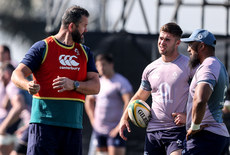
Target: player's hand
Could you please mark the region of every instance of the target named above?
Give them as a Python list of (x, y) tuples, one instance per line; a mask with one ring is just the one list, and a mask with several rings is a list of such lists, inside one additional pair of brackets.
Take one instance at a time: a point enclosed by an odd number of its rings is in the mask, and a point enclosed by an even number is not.
[(109, 134), (111, 138), (112, 137), (115, 138), (119, 132), (119, 128), (115, 127), (117, 128), (112, 129)]
[(30, 81), (28, 84), (28, 90), (29, 94), (33, 95), (39, 92), (40, 88), (40, 85), (35, 82), (37, 81)]
[(202, 130), (206, 127), (208, 127), (208, 126), (206, 123), (205, 125), (201, 125), (199, 130), (192, 130), (191, 127), (188, 131), (187, 129), (186, 140), (190, 139), (189, 138), (189, 136), (193, 135)]
[(68, 90), (73, 90), (74, 88), (73, 83), (74, 81), (66, 77), (61, 77), (57, 76), (57, 78), (53, 80), (53, 85), (52, 83), (53, 89), (58, 89), (58, 92), (62, 92)]
[(120, 137), (126, 141), (127, 139), (127, 137), (125, 137), (124, 132), (124, 131), (126, 128), (128, 132), (132, 132), (131, 131), (128, 120), (122, 119), (121, 118), (119, 130)]
[(180, 113), (174, 112), (176, 113), (172, 113), (172, 117), (174, 118), (174, 122), (177, 126), (181, 126), (186, 124), (186, 113)]

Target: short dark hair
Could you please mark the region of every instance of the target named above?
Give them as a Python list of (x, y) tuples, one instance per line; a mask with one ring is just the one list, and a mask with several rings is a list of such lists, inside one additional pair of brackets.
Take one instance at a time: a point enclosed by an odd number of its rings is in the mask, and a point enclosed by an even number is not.
[(5, 62), (1, 64), (0, 69), (0, 70), (4, 71), (8, 71), (12, 72), (16, 69), (15, 68), (10, 62)]
[(100, 61), (104, 60), (108, 62), (109, 63), (114, 63), (113, 57), (111, 53), (101, 53), (97, 55), (96, 56), (95, 62), (96, 61)]
[(167, 32), (174, 35), (174, 36), (181, 37), (183, 32), (179, 25), (175, 24), (177, 23), (171, 22), (169, 23), (168, 23), (164, 25), (160, 28), (160, 33), (162, 31)]
[(0, 46), (4, 47), (3, 48), (4, 52), (10, 53), (10, 48), (6, 45), (4, 44)]
[(67, 9), (62, 17), (62, 25), (64, 25), (66, 27), (72, 22), (76, 24), (78, 26), (83, 15), (84, 16), (89, 17), (89, 12), (85, 9), (79, 6), (75, 5)]

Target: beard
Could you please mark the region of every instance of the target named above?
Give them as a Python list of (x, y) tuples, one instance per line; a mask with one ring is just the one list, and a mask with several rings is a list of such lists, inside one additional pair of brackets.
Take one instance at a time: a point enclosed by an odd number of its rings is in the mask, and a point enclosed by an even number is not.
[(191, 69), (192, 69), (196, 67), (196, 66), (200, 64), (200, 62), (198, 58), (198, 53), (196, 53), (190, 58), (189, 65)]
[(84, 37), (82, 33), (82, 36), (78, 30), (77, 30), (75, 31), (74, 31), (71, 33), (73, 41), (79, 43), (84, 43)]

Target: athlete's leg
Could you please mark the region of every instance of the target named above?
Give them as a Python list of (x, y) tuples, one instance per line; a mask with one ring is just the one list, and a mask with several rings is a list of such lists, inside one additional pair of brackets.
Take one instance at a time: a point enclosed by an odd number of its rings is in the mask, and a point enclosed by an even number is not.
[(108, 149), (108, 154), (111, 155), (125, 155), (126, 150), (125, 147), (121, 147), (109, 146)]
[(107, 142), (109, 155), (125, 155), (126, 149), (126, 141), (125, 141), (121, 138), (119, 134), (118, 133), (116, 137), (113, 137), (109, 136)]
[(95, 137), (97, 142), (95, 143), (97, 143), (96, 148), (96, 155), (102, 155), (106, 154), (104, 155), (108, 154), (107, 141), (108, 135), (97, 133), (99, 132), (95, 132)]
[(182, 153), (182, 149), (177, 150), (170, 153), (172, 154), (169, 155), (181, 155)]
[(12, 142), (11, 144), (5, 145), (0, 145), (0, 155), (9, 155), (13, 149), (14, 145)]
[(21, 138), (17, 140), (17, 142), (15, 144), (14, 149), (11, 153), (10, 155), (26, 155), (27, 150), (28, 138), (29, 131), (29, 127), (27, 127), (23, 132)]
[[(9, 155), (12, 150), (13, 150), (15, 141), (16, 140), (16, 136), (14, 134), (15, 130), (16, 131), (21, 120), (16, 121), (15, 123), (8, 127), (5, 135), (0, 135), (0, 155)], [(0, 119), (0, 125), (2, 121), (3, 122), (5, 118), (1, 118), (3, 119)]]

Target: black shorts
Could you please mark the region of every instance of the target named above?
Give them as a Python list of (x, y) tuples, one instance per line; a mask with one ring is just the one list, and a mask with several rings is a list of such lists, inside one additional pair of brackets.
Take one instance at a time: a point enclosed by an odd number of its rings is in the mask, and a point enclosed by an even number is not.
[(95, 131), (94, 132), (96, 140), (96, 146), (99, 147), (106, 147), (110, 146), (119, 147), (125, 147), (126, 145), (126, 141), (125, 141), (120, 137), (119, 132), (116, 137), (112, 137), (107, 134), (101, 134)]

